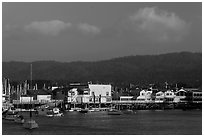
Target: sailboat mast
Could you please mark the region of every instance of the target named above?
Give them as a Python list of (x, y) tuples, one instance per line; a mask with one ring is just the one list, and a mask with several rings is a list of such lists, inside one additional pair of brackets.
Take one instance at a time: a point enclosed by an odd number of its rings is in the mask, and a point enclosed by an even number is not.
[(30, 67), (31, 67), (30, 69), (31, 69), (30, 75), (31, 73), (31, 78), (30, 76), (31, 82), (31, 87), (30, 85), (32, 91), (32, 89), (32, 63)]
[[(31, 66), (30, 70), (31, 69), (30, 75), (31, 74), (30, 78), (31, 82), (29, 83), (31, 83), (30, 87), (31, 89), (31, 93), (32, 91), (32, 62), (30, 68)], [(32, 110), (31, 101), (31, 95), (30, 98), (30, 120), (32, 116), (32, 113), (31, 108)]]

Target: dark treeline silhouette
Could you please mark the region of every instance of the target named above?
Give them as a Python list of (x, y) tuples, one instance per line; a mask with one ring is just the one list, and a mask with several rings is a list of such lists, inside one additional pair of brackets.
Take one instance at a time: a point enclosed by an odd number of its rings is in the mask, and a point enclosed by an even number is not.
[[(157, 55), (152, 55), (130, 56), (112, 59), (103, 61), (91, 62), (68, 62), (44, 61), (40, 61), (32, 62), (33, 66), (33, 80), (46, 80), (53, 84), (65, 84), (71, 82), (87, 82), (91, 81), (94, 83), (109, 83), (122, 86), (127, 86), (131, 83), (141, 85), (147, 85), (151, 83), (155, 83), (159, 86), (163, 86), (164, 82), (166, 82), (174, 84), (178, 83), (179, 85), (191, 87), (201, 87), (202, 83), (202, 53), (179, 52), (181, 53), (173, 53)], [(2, 69), (3, 77), (9, 78), (12, 81), (22, 81), (30, 79), (30, 63), (26, 62), (3, 62)]]

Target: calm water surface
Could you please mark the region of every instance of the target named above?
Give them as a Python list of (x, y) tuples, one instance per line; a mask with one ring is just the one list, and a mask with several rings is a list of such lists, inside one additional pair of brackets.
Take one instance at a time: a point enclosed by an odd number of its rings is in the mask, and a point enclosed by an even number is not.
[(2, 129), (3, 135), (11, 135), (13, 134), (18, 135), (22, 134), (27, 135), (90, 135), (88, 134), (97, 135), (159, 135), (157, 134), (166, 135), (202, 135), (202, 111), (200, 110), (187, 111), (177, 110), (151, 111), (153, 110), (142, 110), (140, 111), (136, 111), (136, 114), (111, 115), (107, 115), (106, 112), (90, 112), (86, 114), (82, 114), (77, 112), (67, 112), (64, 117), (58, 117), (50, 118), (42, 116), (35, 116), (33, 117), (39, 125), (39, 129), (30, 130), (24, 129), (21, 124), (18, 124), (11, 121), (2, 120)]

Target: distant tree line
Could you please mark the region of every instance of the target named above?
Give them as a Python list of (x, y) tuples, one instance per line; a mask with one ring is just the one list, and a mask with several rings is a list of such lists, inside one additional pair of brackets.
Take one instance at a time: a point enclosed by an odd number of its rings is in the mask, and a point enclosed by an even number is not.
[[(131, 56), (112, 59), (111, 60), (92, 62), (75, 62), (65, 63), (53, 61), (42, 61), (32, 62), (33, 66), (33, 80), (36, 80), (40, 88), (44, 83), (48, 83), (45, 85), (66, 85), (67, 83), (80, 82), (84, 83), (92, 81), (94, 83), (109, 83), (116, 86), (121, 87), (128, 87), (130, 83), (142, 86), (147, 86), (152, 83), (161, 88), (166, 81), (170, 84), (174, 85), (176, 84), (182, 87), (193, 87), (197, 88), (202, 86), (202, 53), (196, 53), (182, 52), (180, 53), (173, 53), (158, 55)], [(30, 63), (22, 62), (3, 62), (2, 67), (2, 73), (3, 77), (9, 78), (12, 82), (20, 82), (30, 79)]]

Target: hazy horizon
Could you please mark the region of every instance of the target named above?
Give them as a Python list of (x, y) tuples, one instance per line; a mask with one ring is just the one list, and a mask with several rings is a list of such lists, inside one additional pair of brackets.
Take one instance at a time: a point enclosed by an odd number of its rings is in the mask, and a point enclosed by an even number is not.
[(180, 53), (195, 53), (202, 54), (202, 52), (194, 52), (186, 51), (183, 51), (179, 52), (171, 52), (167, 53), (153, 54), (138, 55), (140, 54), (136, 55), (134, 55), (120, 56), (107, 59), (93, 61), (79, 60), (71, 61), (67, 61), (51, 60), (42, 60), (26, 61), (16, 60), (4, 61), (1, 62), (22, 62), (26, 63), (39, 62), (47, 61), (50, 62), (48, 61), (53, 62), (51, 61), (56, 62), (65, 63), (80, 62), (96, 62), (105, 61), (121, 58), (129, 57), (136, 56), (134, 57), (139, 56), (156, 56), (169, 54)]
[(2, 7), (2, 59), (4, 62), (15, 61), (31, 62), (38, 61), (49, 61), (68, 62), (83, 61), (87, 62), (107, 60), (120, 57), (142, 55), (157, 55), (178, 52), (195, 52), (202, 53), (202, 2), (126, 2), (89, 2), (91, 3), (83, 2), (53, 2), (3, 2)]

